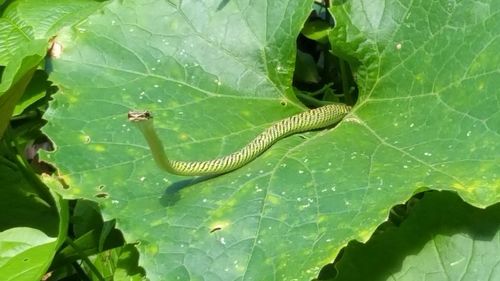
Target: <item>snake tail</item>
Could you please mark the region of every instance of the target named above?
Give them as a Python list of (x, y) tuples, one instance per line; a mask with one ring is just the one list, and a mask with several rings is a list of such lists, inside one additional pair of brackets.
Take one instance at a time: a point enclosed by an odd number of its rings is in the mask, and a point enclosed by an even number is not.
[(289, 135), (310, 130), (328, 127), (337, 123), (350, 111), (351, 107), (343, 104), (331, 104), (297, 114), (279, 121), (270, 126), (241, 149), (233, 153), (213, 160), (188, 162), (182, 161), (170, 160), (165, 151), (162, 143), (156, 132), (151, 114), (147, 111), (130, 111), (127, 118), (134, 123), (142, 133), (150, 148), (154, 159), (157, 165), (162, 169), (169, 173), (186, 176), (216, 175), (226, 173), (242, 167), (257, 157), (277, 141)]

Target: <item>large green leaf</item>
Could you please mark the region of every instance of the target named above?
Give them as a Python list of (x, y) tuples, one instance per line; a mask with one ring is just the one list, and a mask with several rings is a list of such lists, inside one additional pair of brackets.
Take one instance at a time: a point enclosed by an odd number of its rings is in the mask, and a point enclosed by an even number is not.
[[(294, 41), (310, 9), (311, 1), (247, 2), (241, 1), (183, 1), (176, 4), (153, 0), (141, 5), (128, 1), (112, 2), (72, 30), (64, 31), (58, 39), (64, 51), (55, 62), (52, 78), (61, 90), (47, 112), (48, 125), (43, 129), (55, 143), (56, 151), (42, 157), (56, 165), (68, 188), (51, 186), (70, 197), (99, 200), (105, 216), (116, 218), (128, 241), (138, 241), (142, 265), (151, 279), (212, 280), (252, 279), (257, 280), (292, 279), (304, 280), (316, 276), (321, 266), (333, 260), (339, 249), (352, 239), (366, 240), (394, 204), (405, 201), (419, 188), (456, 190), (473, 205), (486, 206), (500, 199), (498, 172), (499, 115), (494, 75), (499, 70), (493, 51), (500, 19), (499, 6), (488, 1), (489, 13), (482, 13), (474, 3), (458, 3), (451, 9), (418, 2), (406, 8), (394, 0), (380, 6), (353, 0), (334, 9), (338, 27), (330, 34), (337, 53), (359, 63), (360, 102), (337, 128), (286, 138), (242, 169), (212, 179), (198, 180), (166, 174), (157, 168), (141, 135), (126, 120), (126, 112), (131, 108), (150, 109), (154, 114), (158, 130), (172, 158), (186, 160), (210, 159), (236, 150), (273, 122), (301, 110), (290, 89), (295, 51)], [(475, 17), (463, 15), (475, 8)]]
[(408, 217), (399, 227), (386, 227), (381, 231), (366, 244), (356, 242), (348, 245), (336, 266), (337, 274), (334, 279), (323, 276), (325, 280), (339, 281), (376, 280), (493, 280), (500, 279), (500, 274), (498, 270), (500, 246), (498, 242), (500, 238), (500, 203), (485, 209), (475, 208), (465, 203), (457, 196), (448, 192), (426, 192), (422, 198), (409, 205), (410, 213)]
[(351, 1), (347, 4), (333, 7), (332, 11), (337, 21), (337, 26), (331, 34), (331, 41), (337, 53), (349, 59), (357, 59), (360, 63), (358, 70), (361, 94), (354, 116), (359, 120), (358, 131), (370, 135), (378, 145), (371, 153), (369, 185), (386, 187), (452, 189), (476, 206), (486, 206), (500, 200), (500, 179), (497, 172), (500, 168), (499, 146), (500, 134), (500, 98), (498, 74), (500, 59), (496, 54), (500, 46), (499, 32), (490, 32), (500, 28), (500, 5), (494, 1), (479, 2), (459, 1), (448, 1), (443, 4), (433, 1), (405, 6), (395, 0), (384, 6), (373, 5), (371, 1)]
[(8, 6), (0, 19), (0, 46), (0, 65), (5, 65), (14, 57), (17, 49), (35, 39), (48, 39), (57, 34), (58, 30), (65, 26), (74, 24), (85, 18), (103, 4), (94, 1), (84, 0), (74, 0), (70, 1), (64, 0), (40, 0), (36, 1), (30, 0), (18, 0)]

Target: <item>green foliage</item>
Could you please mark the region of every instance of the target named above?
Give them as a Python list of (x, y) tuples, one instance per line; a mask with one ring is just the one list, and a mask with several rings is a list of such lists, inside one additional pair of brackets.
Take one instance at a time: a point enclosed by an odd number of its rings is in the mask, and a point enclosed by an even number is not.
[(13, 113), (15, 107), (23, 93), (38, 65), (43, 58), (43, 55), (45, 51), (45, 42), (42, 40), (34, 40), (17, 50), (16, 54), (4, 70), (0, 86), (0, 137), (2, 136)]
[[(488, 280), (492, 277), (496, 278), (495, 267), (500, 258), (498, 254), (499, 250), (498, 240), (500, 236), (500, 203), (486, 209), (479, 209), (466, 204), (455, 194), (440, 192), (428, 192), (423, 194), (423, 199), (414, 199), (406, 206), (407, 218), (399, 225), (388, 223), (382, 225), (377, 233), (365, 244), (357, 242), (352, 242), (346, 247), (341, 260), (335, 265), (331, 265), (324, 269), (320, 280), (333, 280), (337, 281), (358, 280), (422, 280), (431, 275), (433, 280)], [(328, 267), (337, 269), (338, 275), (333, 278), (328, 272)]]
[(26, 166), (12, 152), (12, 148), (3, 143), (0, 147), (0, 192), (4, 201), (0, 205), (0, 274), (4, 280), (37, 280), (46, 272), (53, 259), (55, 252), (65, 239), (68, 221), (67, 214), (67, 202), (57, 195), (51, 194), (35, 175), (30, 173)]
[[(0, 275), (15, 280), (57, 280), (65, 278), (91, 279), (212, 280), (252, 279), (257, 280), (383, 280), (387, 279), (412, 280), (431, 275), (435, 278), (482, 280), (498, 278), (498, 205), (481, 210), (500, 201), (499, 158), (500, 113), (498, 92), (500, 7), (494, 0), (403, 3), (391, 0), (379, 5), (367, 0), (337, 1), (329, 10), (316, 4), (311, 17), (312, 1), (165, 1), (23, 1), (0, 1), (0, 66), (0, 133), (1, 137), (0, 190), (5, 204), (0, 205)], [(311, 106), (334, 100), (355, 104), (352, 112), (335, 128), (286, 137), (245, 167), (219, 177), (195, 179), (166, 174), (157, 168), (141, 135), (125, 119), (129, 109), (147, 109), (153, 112), (158, 130), (172, 158), (183, 160), (207, 160), (236, 150), (277, 120), (306, 109), (301, 101)], [(55, 151), (41, 153), (42, 162), (32, 155), (38, 146), (50, 147), (49, 138)], [(383, 224), (394, 205), (409, 202), (392, 210), (389, 221)]]

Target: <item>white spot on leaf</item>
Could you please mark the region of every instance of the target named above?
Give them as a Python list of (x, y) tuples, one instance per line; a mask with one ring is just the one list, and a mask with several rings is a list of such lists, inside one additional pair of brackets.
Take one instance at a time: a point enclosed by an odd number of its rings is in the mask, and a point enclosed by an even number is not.
[(57, 59), (58, 58), (61, 56), (63, 50), (63, 46), (59, 43), (55, 41), (54, 41), (50, 49), (50, 56)]

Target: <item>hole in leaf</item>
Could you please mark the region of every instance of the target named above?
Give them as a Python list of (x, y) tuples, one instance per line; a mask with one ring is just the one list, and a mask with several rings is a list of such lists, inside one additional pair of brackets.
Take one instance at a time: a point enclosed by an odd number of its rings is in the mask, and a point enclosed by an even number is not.
[(97, 198), (108, 198), (109, 196), (109, 194), (105, 192), (101, 192), (99, 193), (98, 193), (94, 196)]
[(70, 188), (69, 184), (67, 184), (63, 177), (58, 177), (58, 180), (61, 185), (63, 188), (64, 189), (66, 190)]
[(344, 103), (351, 106), (355, 104), (358, 96), (357, 86), (354, 79), (350, 64), (344, 59), (333, 54), (328, 34), (335, 24), (332, 16), (328, 10), (330, 5), (328, 1), (319, 1), (313, 4), (313, 10), (303, 28), (297, 39), (297, 50), (293, 83), (294, 91), (298, 99), (310, 108), (314, 108), (333, 103)]
[(222, 228), (220, 227), (216, 227), (212, 229), (211, 228), (210, 233), (212, 233), (216, 231), (222, 230)]

